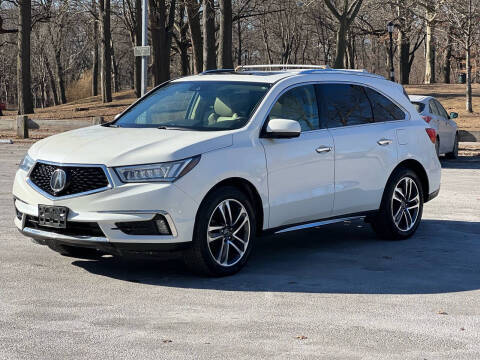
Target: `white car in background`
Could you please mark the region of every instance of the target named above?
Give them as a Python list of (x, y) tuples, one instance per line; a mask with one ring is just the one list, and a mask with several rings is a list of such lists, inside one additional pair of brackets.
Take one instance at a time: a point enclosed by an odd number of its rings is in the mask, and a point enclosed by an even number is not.
[(67, 256), (83, 256), (85, 252), (117, 254), (182, 250), (186, 264), (201, 273), (218, 276), (233, 274), (244, 266), (259, 235), (307, 228), (354, 218), (363, 218), (370, 223), (380, 238), (396, 240), (406, 239), (414, 234), (422, 217), (423, 204), (436, 196), (440, 188), (441, 167), (434, 146), (437, 133), (422, 120), (400, 85), (364, 71), (326, 69), (322, 68), (287, 70), (290, 66), (282, 65), (278, 71), (259, 71), (256, 66), (242, 67), (237, 71), (217, 70), (169, 81), (150, 91), (110, 123), (66, 132), (38, 141), (29, 150), (16, 174), (13, 190), (16, 211), (15, 224), (22, 233)]
[(447, 112), (438, 100), (431, 96), (412, 95), (408, 96), (421, 116), (430, 126), (436, 130), (437, 136), (436, 147), (437, 155), (439, 156), (443, 154), (448, 158), (458, 158), (458, 127), (454, 119), (458, 117), (458, 113), (452, 111), (449, 115)]

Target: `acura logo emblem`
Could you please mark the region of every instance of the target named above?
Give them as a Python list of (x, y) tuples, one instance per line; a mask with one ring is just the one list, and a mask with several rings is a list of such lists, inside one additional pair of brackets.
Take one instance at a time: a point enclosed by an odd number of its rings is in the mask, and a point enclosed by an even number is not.
[(50, 186), (52, 190), (56, 193), (60, 192), (65, 188), (66, 184), (66, 180), (67, 176), (64, 170), (60, 169), (56, 169), (52, 174), (50, 180)]

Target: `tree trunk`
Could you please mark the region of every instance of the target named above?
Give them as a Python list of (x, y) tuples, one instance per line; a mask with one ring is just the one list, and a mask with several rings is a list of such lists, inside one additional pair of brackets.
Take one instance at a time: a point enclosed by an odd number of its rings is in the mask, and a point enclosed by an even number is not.
[(99, 34), (98, 28), (97, 11), (96, 0), (92, 0), (92, 12), (94, 13), (93, 30), (93, 53), (92, 64), (93, 62), (92, 69), (92, 96), (98, 96), (98, 83), (99, 63), (98, 40), (98, 32)]
[(431, 12), (427, 10), (426, 40), (425, 47), (426, 64), (425, 71), (425, 75), (424, 84), (432, 84), (436, 82), (435, 77), (435, 35), (434, 37), (435, 27), (434, 20), (427, 20), (435, 15), (431, 13)]
[(18, 46), (17, 65), (17, 81), (18, 103), (18, 114), (20, 115), (33, 113), (34, 110), (31, 89), (31, 76), (30, 53), (31, 20), (31, 0), (19, 0)]
[(46, 68), (49, 79), (50, 86), (52, 93), (52, 102), (54, 105), (58, 105), (58, 96), (57, 91), (54, 74), (53, 74), (48, 58), (45, 53), (43, 53), (43, 57), (45, 68)]
[(203, 69), (203, 43), (200, 23), (199, 14), (199, 9), (200, 5), (198, 4), (197, 0), (187, 0), (186, 5), (187, 15), (190, 33), (191, 37), (192, 45), (194, 72), (197, 73), (201, 72)]
[(119, 78), (118, 65), (116, 61), (115, 54), (114, 45), (113, 47), (113, 42), (111, 39), (111, 57), (112, 61), (113, 77), (113, 92), (118, 92), (119, 90)]
[[(451, 81), (451, 67), (452, 47), (452, 42), (451, 38), (449, 34), (447, 34), (447, 43), (446, 47), (445, 52), (443, 67), (443, 79), (444, 83), (450, 83)], [(450, 28), (450, 30), (452, 30), (453, 31), (454, 30)]]
[(232, 0), (219, 0), (221, 16), (220, 17), (219, 49), (218, 50), (218, 68), (227, 69), (233, 68), (232, 49)]
[(167, 23), (167, 14), (165, 0), (149, 0), (150, 8), (150, 22), (152, 45), (152, 57), (153, 55), (152, 69), (154, 77), (154, 85), (156, 86), (170, 79), (170, 55), (172, 36), (172, 31), (175, 14), (175, 0), (171, 0)]
[(334, 64), (334, 68), (338, 69), (342, 69), (345, 67), (344, 62), (345, 55), (346, 49), (346, 33), (348, 28), (347, 21), (345, 18), (339, 20), (339, 27), (336, 34), (336, 58)]
[(397, 42), (397, 46), (399, 50), (399, 79), (401, 84), (409, 84), (410, 67), (409, 64), (410, 56), (409, 58), (410, 48), (410, 42), (405, 33), (402, 29), (399, 29), (398, 32)]
[(241, 25), (241, 21), (239, 18), (237, 21), (237, 27), (238, 45), (238, 52), (237, 56), (238, 58), (237, 60), (238, 64), (236, 65), (242, 65), (242, 40)]
[(61, 105), (67, 103), (66, 95), (65, 90), (65, 84), (64, 80), (63, 67), (61, 61), (61, 48), (62, 44), (60, 44), (60, 46), (56, 49), (55, 50), (55, 55), (56, 77), (56, 82), (58, 87), (59, 93), (59, 97), (58, 101)]
[(101, 54), (101, 74), (102, 102), (107, 103), (112, 101), (112, 89), (111, 84), (112, 80), (111, 61), (111, 56), (110, 39), (111, 35), (110, 28), (110, 0), (99, 0), (100, 10), (100, 17), (102, 21), (102, 25)]
[(189, 42), (187, 33), (188, 31), (187, 25), (184, 21), (185, 17), (185, 7), (183, 3), (179, 7), (178, 15), (179, 39), (177, 40), (177, 44), (180, 53), (181, 67), (182, 76), (185, 76), (189, 74), (189, 58), (188, 54)]
[(203, 0), (203, 25), (204, 29), (203, 34), (204, 34), (203, 43), (203, 71), (214, 69), (216, 68), (216, 60), (215, 37), (215, 17), (214, 0)]
[(471, 42), (467, 39), (466, 56), (466, 108), (467, 112), (471, 113), (473, 112), (472, 101), (472, 89), (471, 82), (472, 84), (471, 73), (471, 49), (469, 45), (467, 45)]

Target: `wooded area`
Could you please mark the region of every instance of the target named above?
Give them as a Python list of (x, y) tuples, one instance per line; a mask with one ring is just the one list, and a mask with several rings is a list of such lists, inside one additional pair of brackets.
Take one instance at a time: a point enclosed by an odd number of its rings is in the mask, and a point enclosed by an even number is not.
[[(480, 0), (215, 0), (149, 0), (148, 32), (151, 49), (148, 72), (149, 86), (155, 86), (171, 78), (218, 68), (231, 68), (243, 64), (325, 64), (335, 68), (360, 68), (389, 77), (390, 68), (388, 22), (393, 22), (393, 55), (396, 80), (403, 84), (416, 83), (457, 82), (460, 78), (466, 82), (466, 110), (472, 113), (471, 82), (480, 82)], [(18, 114), (32, 113), (37, 108), (60, 104), (82, 97), (100, 94), (105, 103), (112, 101), (112, 92), (132, 88), (139, 97), (141, 82), (141, 61), (133, 55), (133, 47), (141, 45), (141, 0), (0, 0), (0, 102), (18, 106)]]

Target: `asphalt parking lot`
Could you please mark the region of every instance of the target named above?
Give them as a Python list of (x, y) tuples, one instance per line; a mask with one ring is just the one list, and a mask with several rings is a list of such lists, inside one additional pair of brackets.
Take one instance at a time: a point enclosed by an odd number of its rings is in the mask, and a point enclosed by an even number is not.
[(0, 144), (0, 345), (0, 359), (248, 359), (271, 358), (352, 359), (479, 359), (480, 352), (480, 160), (466, 159), (445, 161), (440, 196), (425, 206), (423, 222), (414, 238), (401, 242), (380, 242), (363, 222), (343, 223), (306, 231), (261, 239), (247, 267), (236, 276), (218, 279), (200, 278), (190, 274), (178, 260), (126, 259), (107, 258), (98, 261), (67, 258), (33, 243), (18, 233), (13, 224), (14, 212), (11, 197), (12, 180), (19, 162), (27, 148), (23, 145)]

